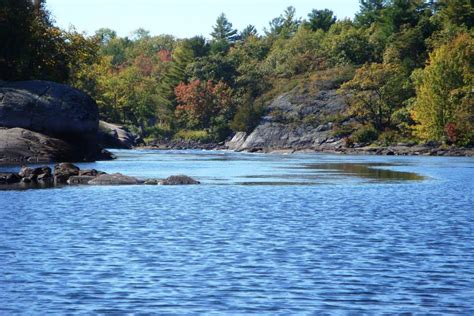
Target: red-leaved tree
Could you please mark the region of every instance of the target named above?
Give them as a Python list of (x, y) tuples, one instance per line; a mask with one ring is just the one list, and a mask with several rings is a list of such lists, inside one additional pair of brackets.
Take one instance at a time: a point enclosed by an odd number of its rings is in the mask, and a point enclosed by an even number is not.
[(212, 123), (213, 117), (222, 116), (226, 119), (230, 119), (233, 110), (232, 93), (232, 89), (222, 82), (215, 84), (211, 81), (203, 82), (199, 80), (192, 80), (189, 84), (181, 83), (175, 88), (175, 93), (178, 104), (176, 108), (176, 115), (183, 124), (190, 128), (209, 128)]

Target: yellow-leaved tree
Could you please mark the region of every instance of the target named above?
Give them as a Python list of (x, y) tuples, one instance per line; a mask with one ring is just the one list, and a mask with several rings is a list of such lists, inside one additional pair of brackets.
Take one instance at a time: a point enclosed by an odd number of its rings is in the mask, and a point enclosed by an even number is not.
[(416, 89), (416, 97), (411, 108), (412, 117), (419, 124), (415, 126), (415, 133), (420, 139), (441, 141), (465, 145), (474, 142), (474, 105), (473, 101), (474, 87), (474, 41), (471, 35), (467, 33), (461, 33), (449, 43), (441, 46), (433, 51), (425, 68), (413, 72), (413, 78)]

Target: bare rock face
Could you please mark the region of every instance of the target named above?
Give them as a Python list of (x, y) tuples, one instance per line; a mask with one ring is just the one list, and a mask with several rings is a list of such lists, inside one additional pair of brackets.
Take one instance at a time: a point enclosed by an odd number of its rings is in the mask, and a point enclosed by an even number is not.
[(269, 104), (265, 114), (256, 128), (248, 135), (242, 132), (235, 134), (233, 138), (225, 144), (228, 149), (238, 151), (263, 151), (267, 152), (284, 149), (300, 150), (305, 149), (332, 149), (342, 145), (339, 139), (333, 138), (331, 132), (333, 124), (329, 119), (342, 113), (347, 107), (345, 97), (337, 93), (338, 84), (328, 82), (321, 86), (310, 88), (317, 92), (301, 92), (297, 89), (279, 96)]
[(99, 118), (98, 108), (94, 100), (86, 94), (69, 86), (52, 82), (44, 81), (22, 81), (20, 82), (1, 83), (0, 88), (0, 126), (13, 128), (18, 127), (44, 134), (64, 138), (81, 138), (87, 135), (90, 137), (97, 134)]
[(0, 129), (0, 164), (13, 164), (36, 163), (43, 163), (61, 160), (65, 161), (74, 159), (75, 150), (71, 145), (62, 140), (24, 129), (20, 128), (4, 129)]
[(96, 177), (88, 182), (88, 184), (95, 185), (134, 185), (141, 184), (141, 181), (133, 177), (128, 176), (118, 173), (114, 173), (116, 174), (103, 174)]

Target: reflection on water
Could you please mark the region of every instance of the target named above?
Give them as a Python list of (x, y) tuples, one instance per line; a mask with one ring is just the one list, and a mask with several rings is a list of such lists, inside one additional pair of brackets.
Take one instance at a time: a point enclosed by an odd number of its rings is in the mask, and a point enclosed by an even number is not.
[(413, 172), (404, 172), (387, 169), (384, 168), (396, 166), (395, 164), (381, 163), (314, 163), (306, 165), (303, 167), (311, 170), (322, 171), (336, 172), (343, 175), (376, 180), (381, 181), (392, 181), (415, 180), (422, 180), (426, 178)]

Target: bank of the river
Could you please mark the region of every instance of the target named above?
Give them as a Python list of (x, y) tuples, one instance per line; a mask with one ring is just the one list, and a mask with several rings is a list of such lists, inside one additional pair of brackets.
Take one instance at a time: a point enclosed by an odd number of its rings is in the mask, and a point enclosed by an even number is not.
[(247, 149), (235, 149), (227, 143), (203, 143), (194, 141), (178, 140), (165, 141), (155, 142), (148, 145), (137, 146), (135, 149), (170, 150), (194, 150), (198, 149), (205, 150), (230, 150), (239, 152), (262, 153), (284, 153), (288, 154), (295, 153), (324, 153), (354, 155), (379, 155), (418, 156), (433, 156), (474, 157), (474, 148), (463, 148), (452, 146), (441, 146), (410, 144), (401, 144), (389, 146), (378, 146), (372, 145), (368, 146), (350, 147), (338, 146), (311, 148), (275, 148), (255, 147)]

